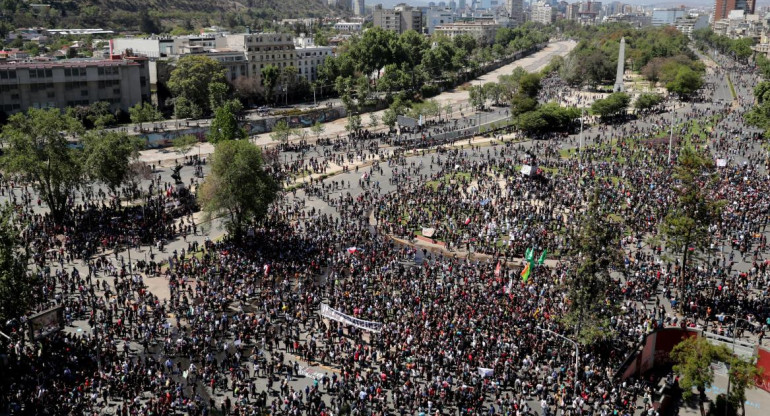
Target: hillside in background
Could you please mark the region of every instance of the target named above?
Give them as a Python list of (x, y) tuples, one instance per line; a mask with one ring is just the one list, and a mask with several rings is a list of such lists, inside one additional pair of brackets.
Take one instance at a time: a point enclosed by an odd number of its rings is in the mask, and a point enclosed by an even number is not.
[(313, 17), (328, 17), (341, 14), (341, 10), (329, 7), (325, 0), (220, 0), (216, 1), (196, 0), (53, 0), (46, 3), (50, 8), (20, 0), (0, 0), (0, 35), (6, 29), (24, 27), (73, 28), (99, 28), (118, 30), (137, 30), (155, 33), (168, 32), (173, 29), (182, 30), (190, 30), (215, 25), (231, 28), (248, 26), (258, 29), (270, 24), (274, 19)]

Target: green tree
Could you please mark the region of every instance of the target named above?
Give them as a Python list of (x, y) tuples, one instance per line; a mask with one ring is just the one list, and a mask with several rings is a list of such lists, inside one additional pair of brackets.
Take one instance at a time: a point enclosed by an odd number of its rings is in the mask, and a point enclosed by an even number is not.
[(28, 313), (33, 304), (35, 292), (36, 292), (35, 277), (27, 272), (29, 257), (19, 237), (20, 231), (14, 217), (12, 208), (7, 205), (0, 209), (0, 321), (4, 324), (8, 321), (13, 319), (17, 320)]
[(714, 198), (711, 190), (716, 181), (712, 158), (700, 152), (690, 145), (686, 145), (681, 148), (673, 173), (677, 186), (673, 188), (676, 199), (674, 206), (670, 208), (661, 226), (661, 231), (665, 235), (668, 247), (672, 252), (681, 254), (680, 282), (682, 291), (686, 288), (688, 261), (691, 255), (706, 248), (710, 240), (709, 227), (719, 219), (724, 202)]
[(651, 109), (659, 105), (663, 102), (663, 96), (657, 93), (643, 93), (639, 95), (634, 104), (636, 110), (642, 111)]
[(216, 144), (222, 141), (243, 139), (247, 139), (246, 131), (241, 127), (236, 119), (233, 109), (233, 105), (229, 101), (215, 110), (215, 116), (211, 124), (207, 137), (210, 142)]
[(321, 123), (317, 121), (311, 126), (310, 131), (316, 136), (316, 140), (319, 140), (321, 136), (324, 132), (325, 130), (325, 126)]
[(186, 156), (199, 141), (198, 138), (191, 134), (187, 134), (176, 137), (172, 141), (172, 145), (175, 151), (182, 156)]
[(770, 128), (770, 81), (762, 81), (754, 88), (754, 93), (757, 103), (751, 110), (747, 112), (745, 118), (748, 124), (755, 126), (764, 130), (766, 137)]
[(595, 114), (599, 115), (603, 118), (613, 117), (619, 114), (625, 114), (630, 101), (630, 96), (623, 92), (616, 92), (603, 99), (599, 99), (594, 101), (591, 106), (591, 111)]
[(209, 101), (209, 107), (212, 111), (216, 111), (219, 108), (224, 105), (228, 98), (229, 88), (228, 84), (221, 82), (213, 82), (208, 85)]
[(199, 105), (183, 96), (178, 97), (174, 98), (174, 117), (178, 119), (197, 119), (203, 116), (203, 109)]
[(537, 100), (522, 93), (517, 93), (512, 96), (511, 101), (511, 115), (514, 117), (532, 111), (536, 109), (538, 104)]
[(541, 88), (541, 76), (536, 73), (528, 73), (520, 77), (519, 83), (519, 91), (523, 93), (532, 98), (536, 98)]
[(210, 105), (209, 85), (213, 83), (226, 83), (226, 71), (220, 62), (210, 57), (202, 55), (188, 55), (179, 59), (176, 66), (171, 74), (167, 85), (175, 97), (183, 97), (200, 108), (203, 114), (208, 114), (213, 110)]
[(502, 93), (502, 89), (499, 84), (492, 82), (488, 82), (483, 85), (483, 92), (486, 98), (491, 99), (494, 103), (494, 105), (498, 105), (500, 97)]
[(382, 122), (392, 130), (397, 122), (397, 118), (398, 114), (397, 114), (396, 110), (392, 109), (393, 108), (388, 108), (384, 112), (383, 111)]
[(97, 131), (85, 136), (84, 142), (85, 162), (85, 171), (90, 179), (104, 183), (113, 195), (118, 195), (118, 190), (126, 181), (131, 173), (131, 162), (138, 156), (138, 152), (142, 147), (141, 139), (130, 137), (125, 132), (108, 131)]
[(264, 163), (261, 151), (257, 146), (246, 140), (221, 141), (216, 147), (211, 161), (211, 174), (205, 179), (198, 194), (198, 199), (207, 219), (224, 214), (226, 228), (235, 240), (239, 241), (249, 223), (261, 221), (268, 212), (269, 205), (275, 200), (279, 187), (277, 183), (263, 168)]
[(274, 126), (270, 135), (273, 140), (283, 143), (287, 142), (290, 136), (294, 134), (294, 129), (290, 127), (286, 120), (279, 120)]
[(138, 103), (129, 109), (129, 115), (132, 122), (133, 123), (139, 124), (140, 131), (143, 131), (143, 123), (150, 123), (163, 120), (162, 114), (157, 109), (157, 108), (150, 103), (146, 102), (142, 103)]
[(613, 293), (613, 288), (617, 285), (613, 282), (610, 272), (614, 270), (623, 270), (623, 253), (620, 247), (620, 239), (622, 235), (622, 225), (610, 219), (611, 212), (607, 210), (607, 206), (600, 203), (601, 195), (597, 190), (589, 207), (585, 212), (581, 226), (574, 237), (575, 244), (569, 255), (570, 262), (574, 267), (568, 287), (568, 296), (570, 300), (570, 307), (565, 321), (576, 326), (576, 337), (582, 344), (590, 344), (611, 334), (600, 329), (609, 327), (609, 320), (617, 311), (616, 298)]
[(110, 110), (109, 102), (103, 101), (99, 101), (87, 106), (67, 107), (67, 114), (75, 118), (87, 128), (104, 128), (110, 126), (115, 125), (117, 121), (115, 115)]
[(268, 103), (271, 103), (273, 99), (273, 90), (277, 83), (280, 76), (280, 69), (274, 65), (270, 64), (261, 69), (261, 75), (263, 83), (264, 88), (264, 92), (265, 98)]
[(697, 388), (699, 395), (698, 399), (701, 415), (705, 416), (705, 410), (703, 401), (706, 389), (710, 387), (714, 378), (714, 372), (711, 366), (713, 362), (721, 360), (730, 355), (725, 346), (714, 346), (706, 338), (696, 337), (689, 337), (674, 347), (671, 353), (671, 357), (674, 362), (673, 370), (681, 376), (679, 384), (682, 389), (684, 398), (689, 399), (693, 394), (692, 388)]
[(682, 97), (688, 97), (699, 89), (700, 89), (703, 84), (702, 75), (690, 68), (682, 65), (683, 66), (679, 66), (674, 79), (666, 84), (666, 87), (669, 92), (675, 93)]
[(347, 122), (345, 128), (349, 133), (356, 132), (362, 128), (362, 123), (360, 115), (356, 114), (348, 116)]
[(538, 111), (530, 111), (521, 114), (514, 119), (514, 126), (528, 135), (538, 135), (547, 132), (549, 127), (547, 122)]
[(479, 109), (483, 107), (485, 102), (485, 96), (483, 86), (479, 85), (472, 85), (469, 90), (469, 101), (471, 105), (474, 109)]
[(375, 129), (379, 124), (379, 118), (376, 113), (373, 112), (369, 114), (369, 122), (368, 127), (372, 129)]
[(69, 139), (81, 134), (83, 130), (82, 125), (73, 118), (62, 114), (59, 109), (37, 109), (31, 108), (25, 113), (18, 113), (11, 116), (2, 131), (4, 154), (0, 160), (5, 174), (18, 175), (32, 185), (49, 208), (54, 221), (59, 224), (63, 221), (69, 208), (68, 202), (76, 188), (83, 183), (82, 151), (70, 146)]

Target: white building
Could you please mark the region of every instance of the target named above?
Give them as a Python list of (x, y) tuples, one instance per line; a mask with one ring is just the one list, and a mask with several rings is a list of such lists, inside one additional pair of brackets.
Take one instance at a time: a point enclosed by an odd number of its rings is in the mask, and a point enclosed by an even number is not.
[(696, 16), (688, 16), (690, 17), (677, 18), (674, 25), (678, 30), (689, 37), (692, 37), (692, 32), (699, 29), (706, 28), (709, 26), (709, 15), (698, 15)]
[(537, 2), (531, 6), (531, 21), (538, 23), (541, 23), (545, 25), (551, 24), (553, 22), (554, 12), (555, 10), (548, 4), (541, 2)]
[(300, 37), (294, 38), (295, 52), (297, 59), (297, 71), (298, 75), (303, 77), (310, 82), (317, 80), (317, 68), (323, 64), (326, 58), (333, 55), (332, 47), (316, 45), (312, 37), (307, 37), (302, 33)]
[(433, 34), (436, 26), (442, 25), (455, 22), (455, 14), (452, 9), (446, 8), (430, 7), (426, 13), (426, 23), (428, 34)]
[(435, 28), (435, 32), (444, 34), (450, 38), (453, 38), (463, 34), (467, 34), (473, 37), (479, 45), (491, 45), (494, 41), (497, 30), (500, 26), (493, 21), (476, 21), (474, 22), (458, 22), (437, 26)]
[(343, 22), (338, 22), (334, 25), (334, 29), (341, 32), (361, 32), (362, 28), (362, 22), (347, 22), (341, 21)]

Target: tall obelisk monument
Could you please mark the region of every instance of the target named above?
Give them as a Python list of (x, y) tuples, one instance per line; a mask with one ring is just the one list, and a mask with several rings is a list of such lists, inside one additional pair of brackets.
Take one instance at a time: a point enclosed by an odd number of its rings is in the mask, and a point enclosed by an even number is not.
[(620, 42), (620, 46), (619, 50), (617, 67), (616, 80), (613, 90), (613, 92), (624, 92), (624, 84), (623, 80), (624, 76), (625, 49), (625, 40), (623, 36)]

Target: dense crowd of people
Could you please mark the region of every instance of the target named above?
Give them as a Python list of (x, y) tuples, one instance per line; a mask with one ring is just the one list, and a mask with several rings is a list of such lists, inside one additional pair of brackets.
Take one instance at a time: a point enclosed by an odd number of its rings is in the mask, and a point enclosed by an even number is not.
[[(728, 201), (719, 221), (712, 225), (713, 245), (706, 261), (688, 269), (686, 284), (681, 286), (678, 260), (663, 260), (664, 245), (654, 236), (676, 197), (667, 154), (665, 115), (648, 114), (632, 122), (588, 132), (579, 153), (576, 137), (533, 144), (456, 148), (437, 153), (384, 152), (383, 147), (403, 144), (398, 137), (365, 134), (285, 148), (289, 158), (273, 155), (274, 173), (284, 179), (325, 171), (330, 165), (372, 162), (360, 169), (358, 185), (342, 179), (310, 180), (303, 192), (330, 207), (324, 211), (289, 193), (281, 195), (264, 221), (253, 225), (242, 241), (201, 239), (189, 206), (177, 206), (179, 188), (156, 177), (144, 183), (137, 206), (124, 207), (114, 202), (72, 202), (72, 214), (64, 227), (54, 228), (47, 214), (35, 212), (29, 191), (19, 209), (30, 225), (22, 234), (36, 258), (37, 310), (61, 304), (66, 328), (34, 343), (21, 337), (22, 323), (11, 323), (12, 337), (1, 360), (0, 407), (14, 414), (205, 414), (360, 415), (631, 415), (656, 413), (652, 400), (656, 380), (617, 379), (616, 370), (646, 333), (669, 325), (709, 327), (726, 335), (730, 330), (718, 316), (726, 314), (748, 318), (756, 327), (745, 328), (761, 338), (770, 320), (770, 275), (763, 257), (767, 243), (764, 234), (770, 201), (770, 178), (757, 164), (737, 162), (739, 157), (758, 162), (756, 135), (728, 133), (742, 125), (741, 110), (690, 105), (677, 111), (677, 139), (728, 160), (709, 190), (711, 196)], [(613, 282), (596, 301), (614, 300), (619, 309), (604, 329), (609, 335), (576, 350), (560, 336), (574, 336), (573, 329), (559, 318), (568, 313), (569, 253), (590, 200), (596, 196), (627, 230), (619, 244), (624, 256), (624, 269), (613, 270)], [(187, 246), (170, 252), (157, 248), (164, 258), (128, 261), (119, 252), (127, 237), (133, 247), (181, 237)], [(521, 258), (530, 247), (557, 260), (535, 267), (527, 281), (520, 279)], [(429, 229), (436, 244), (430, 250), (396, 241), (393, 236), (408, 239)], [(148, 279), (164, 279), (169, 291), (163, 296), (148, 289)], [(341, 322), (319, 314), (322, 305), (349, 317)], [(520, 174), (524, 164), (539, 167), (530, 177)], [(396, 191), (382, 191), (386, 176)], [(354, 322), (377, 323), (376, 330), (359, 325)]]

